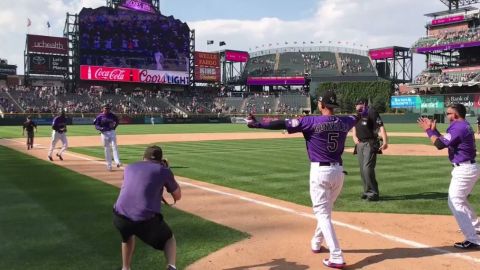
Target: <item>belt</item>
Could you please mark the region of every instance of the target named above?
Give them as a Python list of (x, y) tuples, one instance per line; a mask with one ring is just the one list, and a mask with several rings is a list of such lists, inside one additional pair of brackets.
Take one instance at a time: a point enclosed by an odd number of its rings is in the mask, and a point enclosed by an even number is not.
[(457, 163), (452, 163), (452, 165), (453, 167), (457, 167), (463, 165), (474, 164), (477, 162), (474, 160), (468, 160), (470, 161), (466, 161)]
[(316, 162), (314, 163), (318, 163), (319, 166), (342, 166), (342, 163), (340, 162)]

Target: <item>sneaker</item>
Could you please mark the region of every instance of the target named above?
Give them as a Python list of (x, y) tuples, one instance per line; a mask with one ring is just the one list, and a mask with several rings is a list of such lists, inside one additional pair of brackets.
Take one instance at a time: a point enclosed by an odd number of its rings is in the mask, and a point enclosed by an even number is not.
[(478, 244), (473, 243), (467, 240), (466, 240), (462, 242), (458, 242), (454, 243), (454, 247), (456, 248), (463, 249), (479, 249), (480, 247), (480, 245)]
[(115, 166), (118, 168), (120, 168), (122, 165), (123, 164), (119, 163)]
[(322, 249), (321, 243), (313, 242), (312, 240), (311, 245), (311, 251), (316, 254), (319, 253), (321, 253), (321, 249)]
[(166, 269), (167, 270), (176, 270), (176, 267), (172, 266), (173, 265), (168, 265)]
[(48, 159), (51, 161), (53, 161), (53, 158), (50, 156), (48, 156)]
[(375, 196), (367, 197), (366, 200), (369, 201), (379, 201), (379, 196), (373, 195)]
[(111, 166), (107, 166), (107, 171), (112, 171), (112, 167)]
[(324, 265), (331, 268), (339, 269), (343, 269), (346, 265), (345, 261), (344, 263), (334, 263), (329, 261), (329, 259), (324, 259), (323, 262)]
[(59, 159), (63, 161), (63, 159), (62, 155), (61, 155), (57, 153), (56, 155)]

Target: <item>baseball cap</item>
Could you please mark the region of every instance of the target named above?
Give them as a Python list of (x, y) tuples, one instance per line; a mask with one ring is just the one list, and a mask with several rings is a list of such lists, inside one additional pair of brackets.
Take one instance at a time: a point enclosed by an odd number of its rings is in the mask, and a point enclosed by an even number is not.
[(147, 147), (144, 153), (144, 159), (157, 161), (161, 161), (163, 157), (163, 153), (162, 149), (158, 146), (155, 145)]
[(355, 105), (361, 105), (359, 104), (364, 105), (368, 105), (368, 99), (364, 98), (360, 98), (356, 101)]
[(323, 102), (326, 107), (329, 108), (338, 108), (339, 106), (339, 104), (337, 102), (337, 98), (336, 93), (331, 90), (327, 90), (319, 99), (319, 101)]
[(111, 109), (111, 108), (110, 104), (106, 103), (107, 104), (103, 104), (102, 108)]

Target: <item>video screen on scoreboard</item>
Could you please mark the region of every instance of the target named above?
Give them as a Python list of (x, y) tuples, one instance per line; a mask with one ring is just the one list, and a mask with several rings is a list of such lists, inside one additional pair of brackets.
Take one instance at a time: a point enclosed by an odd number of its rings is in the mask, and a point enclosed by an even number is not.
[(114, 9), (106, 7), (101, 7), (96, 9), (84, 8), (79, 15), (80, 49), (80, 58), (81, 65), (144, 69), (149, 70), (184, 71), (188, 71), (189, 44), (190, 30), (187, 24), (180, 21), (171, 16), (167, 17), (159, 14), (154, 14), (125, 9)]

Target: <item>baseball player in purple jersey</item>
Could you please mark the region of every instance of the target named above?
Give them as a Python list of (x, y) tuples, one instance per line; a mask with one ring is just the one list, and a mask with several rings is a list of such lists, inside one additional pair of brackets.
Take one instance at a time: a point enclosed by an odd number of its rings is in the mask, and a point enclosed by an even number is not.
[(445, 135), (441, 135), (436, 128), (436, 122), (426, 118), (418, 118), (418, 125), (425, 131), (432, 142), (438, 149), (448, 148), (449, 159), (453, 167), (451, 180), (448, 193), (448, 204), (465, 238), (463, 242), (454, 243), (454, 247), (462, 249), (476, 249), (480, 248), (480, 236), (476, 234), (476, 230), (480, 230), (480, 224), (478, 219), (467, 198), (473, 189), (478, 179), (480, 172), (475, 160), (476, 154), (476, 149), (474, 132), (469, 123), (465, 120), (466, 112), (465, 106), (461, 104), (453, 104), (448, 106), (446, 116), (450, 123)]
[(121, 165), (118, 153), (116, 135), (115, 130), (119, 123), (117, 116), (110, 111), (111, 106), (107, 104), (103, 106), (103, 112), (96, 117), (94, 124), (97, 130), (101, 132), (101, 139), (104, 146), (105, 156), (106, 161), (107, 165), (107, 170), (112, 171), (112, 151), (113, 153), (113, 158), (118, 169)]
[(61, 160), (63, 160), (62, 154), (65, 152), (68, 147), (68, 143), (66, 135), (67, 129), (67, 122), (64, 111), (62, 111), (59, 116), (58, 116), (53, 119), (52, 126), (52, 131), (51, 144), (48, 153), (48, 157), (50, 161), (53, 161), (52, 154), (54, 149), (56, 145), (59, 140), (62, 142), (62, 146), (61, 150), (55, 155)]
[(162, 158), (163, 153), (161, 148), (157, 146), (150, 146), (145, 151), (143, 161), (131, 164), (126, 167), (124, 173), (124, 179), (119, 196), (114, 206), (113, 222), (115, 226), (119, 231), (122, 237), (122, 257), (123, 265), (122, 270), (130, 270), (135, 243), (135, 235), (149, 245), (158, 250), (163, 250), (167, 261), (167, 270), (175, 270), (176, 254), (176, 240), (171, 230), (161, 214), (161, 202), (163, 198), (163, 192), (164, 188), (170, 193), (175, 202), (181, 199), (181, 191), (180, 187), (176, 181), (172, 172)]
[(314, 253), (319, 253), (324, 239), (331, 253), (328, 259), (323, 260), (323, 264), (329, 267), (341, 269), (345, 267), (345, 263), (342, 251), (338, 242), (331, 220), (332, 206), (342, 190), (344, 179), (344, 174), (341, 157), (344, 150), (347, 134), (359, 120), (361, 114), (354, 116), (334, 116), (334, 108), (339, 107), (334, 91), (327, 91), (318, 102), (318, 107), (321, 112), (322, 116), (308, 116), (295, 119), (290, 119), (275, 121), (268, 123), (263, 123), (257, 122), (253, 116), (247, 117), (247, 125), (251, 128), (280, 129), (285, 129), (290, 133), (302, 132), (306, 142), (308, 156), (311, 162), (310, 173), (310, 194), (314, 213), (317, 219), (317, 225), (311, 243), (311, 248)]

